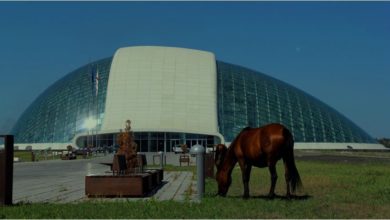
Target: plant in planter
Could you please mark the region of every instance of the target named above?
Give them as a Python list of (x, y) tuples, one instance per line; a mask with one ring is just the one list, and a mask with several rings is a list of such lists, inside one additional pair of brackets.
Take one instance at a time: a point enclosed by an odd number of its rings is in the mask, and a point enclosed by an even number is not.
[[(142, 161), (139, 161), (139, 157), (137, 157), (137, 150), (138, 146), (137, 145), (134, 141), (134, 137), (133, 133), (131, 129), (131, 122), (130, 120), (126, 120), (125, 129), (124, 131), (119, 133), (117, 139), (117, 143), (119, 146), (119, 148), (116, 154), (117, 155), (124, 155), (126, 163), (126, 168), (125, 173), (129, 173), (136, 172), (135, 168), (139, 167), (139, 164), (142, 164)], [(115, 164), (119, 161), (115, 161), (119, 157), (115, 156), (114, 155), (114, 165), (113, 169), (116, 169)]]

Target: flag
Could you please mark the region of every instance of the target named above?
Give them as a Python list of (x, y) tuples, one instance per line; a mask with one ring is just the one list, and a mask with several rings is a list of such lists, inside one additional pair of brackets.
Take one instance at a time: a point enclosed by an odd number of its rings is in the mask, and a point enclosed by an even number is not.
[(98, 89), (100, 77), (99, 79), (99, 73), (98, 69), (97, 69), (95, 81), (95, 84), (96, 96), (98, 95)]
[(92, 96), (94, 94), (95, 82), (95, 70), (92, 66), (91, 71), (91, 88)]

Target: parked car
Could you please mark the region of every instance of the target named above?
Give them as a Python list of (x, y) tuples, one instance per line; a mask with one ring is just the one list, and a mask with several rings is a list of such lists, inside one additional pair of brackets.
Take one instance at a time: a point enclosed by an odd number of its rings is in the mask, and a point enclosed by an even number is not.
[(77, 155), (80, 155), (91, 154), (92, 150), (89, 148), (80, 148), (78, 149), (77, 149), (73, 152)]
[(176, 153), (174, 154), (181, 153), (188, 153), (189, 151), (189, 149), (186, 144), (179, 144), (172, 147), (172, 152)]
[(172, 147), (172, 152), (176, 153), (175, 154), (179, 153), (183, 153), (183, 150), (180, 144), (178, 145), (176, 145)]

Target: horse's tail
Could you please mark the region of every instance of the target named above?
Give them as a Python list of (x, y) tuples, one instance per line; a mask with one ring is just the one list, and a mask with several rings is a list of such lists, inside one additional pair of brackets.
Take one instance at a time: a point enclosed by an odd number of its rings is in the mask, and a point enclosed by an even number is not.
[(286, 176), (287, 180), (288, 178), (289, 180), (288, 184), (290, 184), (291, 190), (293, 193), (298, 189), (302, 188), (302, 183), (297, 169), (295, 163), (294, 155), (294, 151), (293, 146), (294, 148), (294, 142), (292, 134), (291, 134), (286, 128), (285, 133), (289, 133), (285, 136), (287, 139), (287, 151), (285, 155), (284, 153), (283, 159), (287, 169), (288, 169), (288, 175), (290, 176)]

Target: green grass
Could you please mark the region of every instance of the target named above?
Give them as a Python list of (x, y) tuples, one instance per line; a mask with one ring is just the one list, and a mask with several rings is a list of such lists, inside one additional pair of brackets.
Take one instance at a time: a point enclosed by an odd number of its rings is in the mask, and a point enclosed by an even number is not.
[[(355, 164), (296, 161), (300, 173), (304, 187), (303, 191), (298, 193), (298, 198), (290, 200), (284, 199), (285, 189), (283, 165), (279, 162), (278, 169), (279, 177), (276, 190), (278, 197), (271, 200), (266, 197), (270, 185), (268, 169), (253, 168), (250, 183), (250, 199), (245, 200), (241, 198), (243, 190), (240, 171), (237, 166), (233, 172), (233, 181), (226, 198), (216, 197), (217, 185), (213, 179), (207, 179), (205, 196), (201, 203), (186, 201), (182, 202), (168, 201), (153, 201), (101, 202), (85, 202), (73, 204), (18, 204), (14, 206), (0, 208), (0, 218), (102, 218), (106, 219), (117, 218), (249, 218), (372, 218), (390, 218), (390, 169), (388, 163)], [(167, 167), (168, 170), (194, 170), (194, 167)]]
[(20, 158), (20, 160), (24, 162), (28, 161), (32, 161), (32, 158), (31, 151), (14, 151), (14, 157), (16, 157)]

